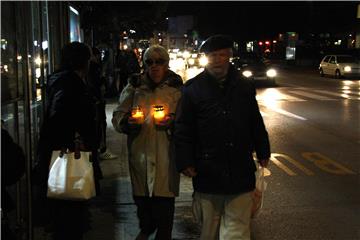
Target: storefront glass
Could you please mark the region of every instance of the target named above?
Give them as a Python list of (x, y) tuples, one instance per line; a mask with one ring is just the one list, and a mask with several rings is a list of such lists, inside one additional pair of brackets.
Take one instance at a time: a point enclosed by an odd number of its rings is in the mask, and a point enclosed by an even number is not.
[(70, 6), (69, 5), (70, 13), (70, 41), (72, 42), (76, 41), (81, 42), (80, 24), (80, 18), (79, 13), (74, 7)]
[(3, 2), (1, 9), (2, 18), (1, 25), (1, 62), (0, 66), (1, 70), (1, 100), (2, 106), (1, 113), (1, 117), (3, 125), (14, 139), (17, 143), (19, 141), (18, 116), (17, 117), (18, 101), (22, 101), (22, 89), (19, 89), (18, 76), (18, 62), (20, 65), (23, 61), (23, 56), (17, 53), (16, 34), (14, 30), (16, 27), (16, 22), (14, 17), (15, 13), (15, 9), (14, 5), (8, 2)]

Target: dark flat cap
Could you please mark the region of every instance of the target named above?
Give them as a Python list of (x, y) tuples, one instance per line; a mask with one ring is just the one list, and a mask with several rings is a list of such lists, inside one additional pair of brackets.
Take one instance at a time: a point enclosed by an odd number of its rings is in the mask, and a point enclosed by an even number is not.
[(233, 41), (230, 36), (224, 35), (214, 35), (205, 40), (205, 42), (200, 46), (199, 51), (202, 52), (207, 53), (218, 50), (222, 49), (231, 48), (233, 47)]

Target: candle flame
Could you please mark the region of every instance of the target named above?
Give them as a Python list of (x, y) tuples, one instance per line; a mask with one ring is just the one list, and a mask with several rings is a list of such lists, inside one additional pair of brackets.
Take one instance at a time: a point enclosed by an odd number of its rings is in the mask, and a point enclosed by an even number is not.
[(157, 125), (158, 121), (162, 121), (164, 119), (165, 115), (164, 107), (161, 105), (156, 105), (152, 108), (154, 108), (154, 116), (155, 122)]
[(135, 110), (132, 115), (133, 118), (139, 118), (144, 117), (144, 115), (142, 111), (140, 110)]
[(165, 116), (165, 112), (162, 110), (158, 110), (160, 111), (155, 111), (154, 114), (154, 118), (159, 119), (166, 117)]

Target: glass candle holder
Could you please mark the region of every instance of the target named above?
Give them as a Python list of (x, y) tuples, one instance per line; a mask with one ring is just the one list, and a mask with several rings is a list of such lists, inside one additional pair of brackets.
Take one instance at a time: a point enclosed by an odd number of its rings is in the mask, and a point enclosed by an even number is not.
[(144, 114), (141, 108), (142, 107), (136, 106), (132, 108), (131, 115), (132, 118), (136, 119), (136, 123), (139, 124), (143, 124), (144, 122)]
[(157, 126), (161, 121), (163, 121), (165, 117), (165, 113), (164, 108), (162, 105), (155, 105), (154, 107), (153, 105), (154, 115), (154, 121)]

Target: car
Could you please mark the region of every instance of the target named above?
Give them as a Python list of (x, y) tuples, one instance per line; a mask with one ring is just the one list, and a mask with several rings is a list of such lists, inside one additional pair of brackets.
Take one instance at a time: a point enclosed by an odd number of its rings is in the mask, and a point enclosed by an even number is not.
[(206, 57), (203, 53), (199, 53), (194, 52), (193, 54), (192, 52), (190, 56), (187, 60), (188, 66), (189, 68), (193, 67), (200, 68), (204, 68), (206, 65), (208, 61)]
[(252, 79), (256, 82), (263, 82), (263, 83), (275, 85), (275, 79), (277, 72), (270, 64), (266, 63), (263, 58), (252, 52), (246, 53), (241, 53), (237, 56), (232, 58), (231, 61), (235, 68), (241, 72), (243, 76)]
[(320, 76), (331, 75), (335, 77), (336, 78), (347, 77), (360, 76), (360, 64), (359, 60), (354, 57), (350, 55), (326, 55), (322, 60), (319, 66), (319, 72)]

